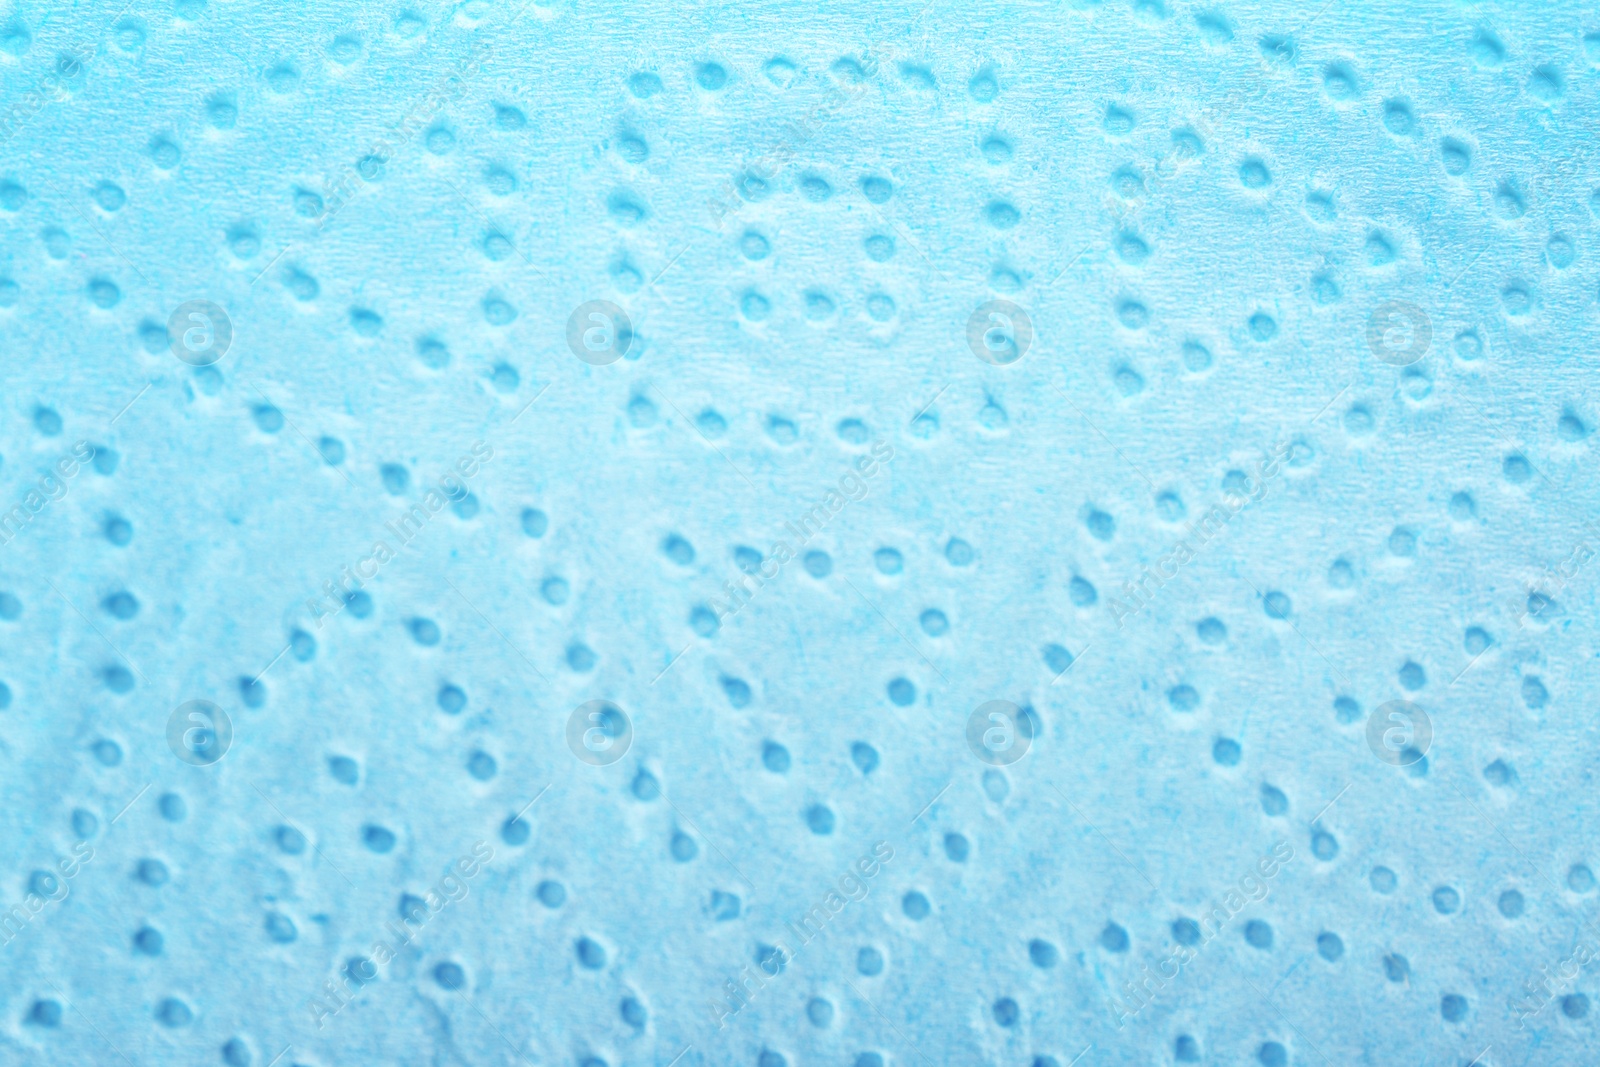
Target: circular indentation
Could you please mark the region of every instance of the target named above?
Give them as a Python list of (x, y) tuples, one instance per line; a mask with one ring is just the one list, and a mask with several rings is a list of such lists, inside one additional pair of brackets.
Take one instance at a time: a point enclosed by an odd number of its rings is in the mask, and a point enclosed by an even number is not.
[(433, 978), (440, 987), (449, 991), (455, 991), (464, 987), (466, 983), (466, 972), (460, 965), (452, 961), (444, 961), (437, 964), (433, 970)]
[(674, 533), (667, 536), (661, 543), (661, 550), (666, 557), (674, 563), (680, 566), (689, 566), (694, 561), (696, 553), (691, 543), (680, 535)]
[(803, 559), (803, 567), (810, 576), (819, 580), (827, 577), (832, 573), (833, 565), (832, 560), (828, 553), (820, 550), (813, 550), (806, 553)]
[(1461, 899), (1459, 892), (1451, 886), (1439, 886), (1431, 893), (1431, 901), (1436, 911), (1442, 915), (1454, 914), (1460, 909)]
[(173, 997), (168, 997), (161, 1000), (155, 1008), (155, 1017), (160, 1024), (169, 1028), (180, 1028), (188, 1025), (194, 1020), (194, 1014), (192, 1009), (180, 999)]
[(762, 68), (765, 76), (775, 85), (781, 88), (786, 88), (793, 84), (798, 77), (798, 71), (794, 63), (786, 58), (776, 57), (767, 62)]
[(620, 307), (607, 301), (597, 300), (583, 303), (570, 314), (567, 325), (567, 340), (569, 348), (580, 360), (595, 366), (608, 365), (625, 356), (631, 345), (633, 337), (630, 319)]
[(1494, 33), (1486, 29), (1480, 29), (1468, 48), (1474, 62), (1481, 67), (1490, 69), (1498, 67), (1504, 60), (1506, 52), (1505, 46)]
[(1497, 901), (1497, 909), (1506, 919), (1515, 919), (1523, 915), (1526, 906), (1523, 894), (1515, 889), (1508, 889), (1501, 893)]
[(445, 684), (437, 691), (436, 702), (440, 709), (447, 714), (459, 714), (465, 707), (467, 700), (466, 695), (463, 690), (453, 684)]
[(1388, 131), (1397, 137), (1408, 137), (1416, 130), (1416, 117), (1410, 105), (1399, 99), (1390, 99), (1383, 102), (1383, 124)]
[(1572, 260), (1578, 258), (1578, 254), (1573, 249), (1573, 242), (1561, 234), (1556, 234), (1544, 243), (1544, 257), (1549, 261), (1551, 266), (1558, 270), (1565, 270), (1574, 265)]
[(765, 259), (770, 251), (770, 244), (766, 237), (754, 231), (745, 231), (740, 240), (740, 249), (742, 254), (751, 261), (760, 261)]
[(96, 186), (91, 195), (99, 208), (104, 212), (113, 213), (121, 209), (126, 203), (126, 195), (123, 189), (116, 184), (109, 181), (102, 181)]
[(902, 677), (893, 679), (887, 684), (887, 695), (893, 704), (900, 707), (910, 706), (916, 700), (916, 687), (909, 680)]
[(791, 756), (788, 749), (783, 745), (770, 741), (765, 741), (762, 746), (761, 759), (764, 767), (771, 772), (780, 774), (787, 773), (791, 766)]
[(1142, 238), (1135, 234), (1125, 232), (1114, 238), (1114, 248), (1117, 255), (1121, 260), (1131, 266), (1141, 266), (1148, 260), (1151, 252), (1149, 244)]
[(867, 743), (858, 741), (851, 744), (851, 761), (863, 775), (869, 775), (878, 767), (880, 760), (877, 750)]
[[(298, 931), (293, 921), (288, 917), (278, 912), (269, 912), (266, 917), (263, 924), (264, 930), (270, 940), (278, 944), (288, 944), (297, 940)], [(248, 1059), (240, 1061), (247, 1063)]]
[(1130, 944), (1130, 939), (1126, 929), (1116, 922), (1112, 921), (1107, 923), (1099, 936), (1099, 943), (1105, 950), (1114, 953), (1124, 953), (1128, 951)]
[(148, 144), (147, 150), (152, 160), (158, 169), (169, 171), (176, 167), (181, 157), (180, 151), (175, 144), (163, 137), (157, 137)]
[(575, 944), (575, 951), (581, 965), (587, 969), (598, 970), (606, 965), (606, 953), (604, 948), (596, 941), (588, 937), (581, 937)]
[[(146, 858), (138, 861), (135, 867), (134, 875), (137, 880), (146, 885), (153, 887), (159, 887), (165, 885), (170, 879), (170, 872), (167, 866), (162, 861), (152, 858)], [(50, 895), (45, 892), (38, 895)]]
[(830, 835), (834, 832), (836, 821), (835, 813), (824, 804), (814, 804), (807, 807), (804, 813), (804, 819), (811, 832), (820, 836)]
[(807, 175), (799, 183), (800, 192), (805, 199), (814, 203), (820, 203), (830, 199), (834, 191), (832, 185), (825, 179), (817, 175)]
[(969, 318), (966, 331), (969, 348), (979, 359), (996, 366), (1005, 366), (1016, 362), (1024, 356), (1032, 344), (1033, 332), (1030, 316), (1019, 305), (997, 298), (978, 305)]
[(1274, 318), (1267, 313), (1259, 311), (1251, 315), (1247, 323), (1247, 327), (1252, 338), (1259, 343), (1265, 343), (1273, 338), (1279, 330)]
[(169, 316), (167, 331), (170, 349), (177, 358), (189, 365), (199, 367), (215, 363), (226, 354), (233, 338), (231, 320), (223, 309), (214, 303), (204, 300), (192, 300), (180, 304)]
[(1524, 285), (1513, 283), (1502, 288), (1500, 294), (1502, 304), (1508, 315), (1515, 317), (1526, 316), (1533, 308), (1533, 295)]
[(424, 140), (425, 147), (431, 154), (440, 155), (447, 153), (455, 146), (456, 138), (452, 130), (445, 126), (435, 126), (426, 133)]
[(707, 62), (697, 65), (694, 76), (696, 83), (703, 89), (709, 92), (719, 91), (726, 85), (728, 78), (727, 70), (721, 65), (715, 62)]
[(1149, 310), (1144, 304), (1137, 300), (1131, 299), (1122, 299), (1117, 302), (1115, 309), (1116, 316), (1121, 325), (1130, 330), (1141, 330), (1148, 325), (1150, 315)]
[(1285, 814), (1289, 805), (1286, 795), (1279, 789), (1269, 784), (1263, 784), (1260, 788), (1260, 802), (1264, 813), (1269, 816), (1276, 817)]
[(1240, 183), (1249, 189), (1256, 190), (1263, 189), (1271, 183), (1271, 175), (1269, 170), (1262, 160), (1252, 158), (1245, 161), (1238, 167), (1238, 175)]
[(837, 307), (835, 300), (825, 292), (813, 289), (807, 291), (804, 295), (804, 314), (807, 320), (816, 323), (824, 322), (833, 316)]
[(1487, 631), (1477, 626), (1472, 626), (1467, 629), (1464, 635), (1464, 647), (1469, 655), (1477, 656), (1486, 651), (1492, 642), (1492, 639)]
[(1330, 99), (1343, 102), (1351, 99), (1358, 94), (1358, 82), (1354, 71), (1348, 64), (1341, 62), (1334, 62), (1325, 67), (1323, 73), (1323, 82), (1324, 90)]
[(158, 930), (145, 925), (135, 932), (132, 940), (135, 953), (153, 957), (161, 955), (164, 947), (164, 937)]
[(1409, 766), (1421, 760), (1428, 750), (1433, 736), (1430, 717), (1420, 706), (1405, 700), (1393, 700), (1376, 707), (1369, 716), (1366, 731), (1367, 740), (1372, 753), (1382, 761), (1393, 766)]
[(189, 700), (175, 708), (169, 717), (166, 733), (169, 747), (178, 759), (193, 766), (209, 766), (222, 758), (230, 748), (233, 735), (231, 720), (224, 710), (207, 700)]
[(1431, 319), (1418, 307), (1406, 301), (1390, 300), (1381, 304), (1368, 316), (1366, 334), (1369, 349), (1380, 361), (1396, 366), (1406, 366), (1418, 361), (1426, 354), (1432, 339)]
[(1176, 711), (1185, 713), (1194, 711), (1198, 706), (1200, 700), (1198, 692), (1191, 686), (1186, 684), (1181, 684), (1167, 689), (1166, 697), (1170, 706)]
[(397, 838), (394, 832), (382, 826), (374, 824), (365, 824), (361, 829), (361, 839), (364, 846), (372, 852), (380, 854), (387, 854), (393, 850), (397, 842)]
[(274, 834), (274, 839), (277, 846), (282, 852), (288, 855), (302, 855), (307, 847), (307, 840), (301, 832), (293, 827), (286, 825), (282, 825), (277, 828)]
[(994, 201), (987, 205), (984, 211), (985, 218), (989, 225), (996, 229), (1007, 230), (1015, 227), (1020, 220), (1020, 213), (1016, 207), (1006, 201)]
[(1013, 158), (1014, 152), (1013, 147), (1008, 139), (998, 134), (990, 134), (979, 144), (979, 150), (989, 165), (998, 166), (1006, 164)]
[(770, 316), (771, 306), (769, 299), (759, 293), (751, 291), (746, 293), (740, 298), (740, 311), (746, 319), (753, 322), (762, 322)]
[(636, 98), (647, 99), (656, 95), (663, 91), (663, 83), (657, 75), (651, 72), (644, 71), (636, 73), (629, 78), (628, 83), (629, 90)]
[(977, 758), (990, 765), (1003, 766), (1015, 763), (1026, 755), (1038, 730), (1037, 719), (1032, 710), (1004, 700), (991, 700), (977, 707), (969, 717), (966, 734), (969, 747)]
[(642, 163), (649, 158), (649, 148), (647, 142), (641, 137), (632, 133), (619, 136), (616, 145), (617, 152), (626, 162), (637, 164)]
[(591, 700), (575, 708), (569, 717), (566, 728), (566, 739), (569, 748), (580, 761), (593, 766), (606, 766), (622, 758), (630, 748), (633, 736), (631, 721), (625, 712), (615, 704), (605, 700)]
[(120, 302), (122, 294), (120, 288), (114, 283), (106, 279), (94, 279), (89, 282), (88, 293), (91, 303), (103, 310), (108, 310), (114, 307)]
[(1566, 881), (1569, 889), (1573, 892), (1582, 895), (1593, 891), (1596, 885), (1596, 878), (1592, 871), (1586, 864), (1578, 863), (1569, 868)]

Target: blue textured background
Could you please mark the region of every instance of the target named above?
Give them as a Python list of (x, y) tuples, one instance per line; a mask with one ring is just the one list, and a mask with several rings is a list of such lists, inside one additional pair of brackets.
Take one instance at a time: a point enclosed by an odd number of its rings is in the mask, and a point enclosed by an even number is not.
[[(379, 4), (10, 3), (0, 21), (0, 517), (0, 763), (4, 794), (0, 1064), (1016, 1064), (1584, 1064), (1595, 1053), (1597, 657), (1597, 105), (1600, 17), (1580, 3), (813, 5)], [(1020, 761), (988, 768), (966, 743), (968, 715), (991, 699), (1030, 707), (1040, 732)], [(594, 699), (626, 709), (632, 747), (608, 767), (580, 762), (564, 740), (571, 710)], [(568, 348), (568, 316), (595, 299), (623, 307), (635, 330), (625, 359), (596, 367)], [(1369, 715), (1395, 698), (1422, 707), (1433, 725), (1425, 760), (1390, 767), (1367, 744)], [(234, 732), (219, 762), (187, 767), (167, 745), (168, 717), (190, 699), (221, 706)], [(222, 360), (197, 369), (174, 358), (167, 319), (190, 299), (223, 308), (234, 336)], [(975, 358), (968, 318), (996, 298), (1025, 310), (1033, 339), (1009, 366)], [(1427, 327), (1427, 352), (1404, 367), (1379, 357), (1406, 337), (1368, 328), (1391, 300)], [(434, 513), (405, 539), (390, 527), (432, 491)], [(752, 566), (773, 573), (742, 606), (727, 589)], [(1194, 523), (1249, 498), (1202, 546)], [(788, 529), (821, 504), (828, 522), (803, 543)]]

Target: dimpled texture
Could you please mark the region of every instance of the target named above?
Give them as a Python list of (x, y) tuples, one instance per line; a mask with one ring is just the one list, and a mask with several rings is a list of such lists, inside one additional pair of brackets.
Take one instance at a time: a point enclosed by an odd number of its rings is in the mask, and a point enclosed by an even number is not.
[[(0, 24), (0, 492), (0, 784), (6, 804), (0, 1063), (557, 1064), (1577, 1063), (1596, 1047), (1592, 969), (1562, 977), (1578, 946), (1596, 944), (1596, 469), (1598, 19), (1584, 4), (1067, 2), (1042, 6), (776, 3), (747, 10), (556, 3), (153, 2), (14, 6)], [(189, 700), (211, 701), (233, 727), (220, 760), (181, 762), (168, 721)], [(189, 300), (213, 307), (209, 341), (178, 310)]]

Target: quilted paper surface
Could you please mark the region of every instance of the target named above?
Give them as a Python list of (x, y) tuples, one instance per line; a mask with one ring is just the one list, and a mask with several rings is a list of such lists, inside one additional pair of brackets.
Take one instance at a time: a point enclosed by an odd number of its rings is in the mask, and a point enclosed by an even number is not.
[(1593, 1064), (1600, 926), (1595, 870), (1600, 498), (1596, 478), (1600, 15), (1582, 3), (771, 3), (737, 6), (211, 0), (21, 3), (0, 13), (0, 844), (0, 1064), (648, 1065)]

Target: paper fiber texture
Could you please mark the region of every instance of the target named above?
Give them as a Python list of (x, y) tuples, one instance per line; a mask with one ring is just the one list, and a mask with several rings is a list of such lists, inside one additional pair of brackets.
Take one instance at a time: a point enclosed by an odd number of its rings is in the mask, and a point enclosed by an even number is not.
[(1600, 13), (1584, 4), (1142, 2), (665, 4), (29, 0), (0, 14), (0, 1065), (655, 1065), (1582, 1064), (1599, 1045), (1596, 813), (1600, 212)]

